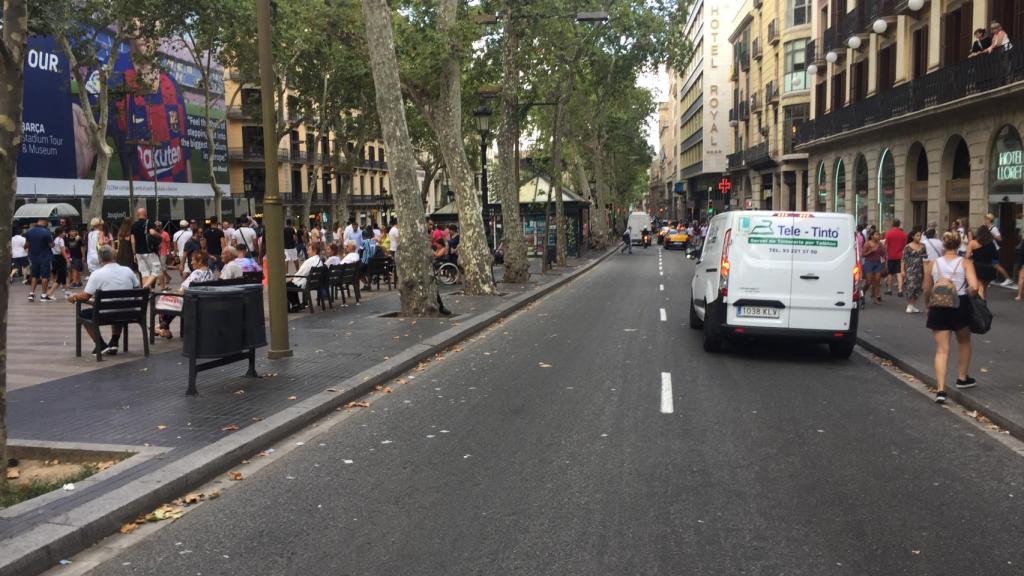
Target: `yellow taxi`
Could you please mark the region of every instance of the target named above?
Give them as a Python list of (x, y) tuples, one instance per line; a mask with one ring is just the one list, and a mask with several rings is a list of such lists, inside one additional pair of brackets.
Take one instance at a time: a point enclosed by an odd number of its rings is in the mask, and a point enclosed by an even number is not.
[(675, 248), (684, 249), (688, 246), (689, 237), (685, 231), (686, 230), (671, 229), (665, 233), (663, 245), (664, 244), (665, 249), (670, 249)]

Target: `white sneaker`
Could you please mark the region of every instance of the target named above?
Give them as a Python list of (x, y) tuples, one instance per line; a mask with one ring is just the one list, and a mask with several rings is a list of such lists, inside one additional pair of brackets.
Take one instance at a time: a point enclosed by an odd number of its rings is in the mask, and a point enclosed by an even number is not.
[(915, 306), (911, 305), (910, 307), (912, 311), (912, 313), (919, 313), (922, 311)]
[(911, 305), (907, 305), (905, 312), (908, 314), (913, 314), (915, 311), (914, 307)]

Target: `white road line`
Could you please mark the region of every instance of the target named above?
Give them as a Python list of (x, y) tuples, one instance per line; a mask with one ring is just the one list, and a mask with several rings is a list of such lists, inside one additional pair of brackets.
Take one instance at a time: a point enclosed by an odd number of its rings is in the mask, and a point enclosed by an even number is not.
[(659, 271), (659, 276), (663, 276), (663, 271)]
[(660, 411), (664, 414), (670, 414), (674, 412), (674, 408), (671, 378), (671, 374), (667, 372), (661, 372), (661, 402)]
[(662, 284), (659, 285), (659, 290), (662, 291), (664, 291), (664, 285)]
[(665, 308), (660, 308), (660, 319), (663, 323), (667, 321), (667, 314)]

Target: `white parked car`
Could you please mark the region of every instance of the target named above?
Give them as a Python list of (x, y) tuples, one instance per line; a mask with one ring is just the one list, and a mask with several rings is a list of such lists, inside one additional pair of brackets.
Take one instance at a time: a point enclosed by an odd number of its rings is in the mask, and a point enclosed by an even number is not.
[(835, 213), (734, 211), (717, 215), (711, 221), (692, 281), (690, 324), (693, 329), (703, 329), (704, 349), (712, 352), (719, 351), (725, 339), (752, 337), (790, 337), (828, 343), (833, 357), (848, 358), (856, 344), (861, 266), (855, 238), (854, 215)]

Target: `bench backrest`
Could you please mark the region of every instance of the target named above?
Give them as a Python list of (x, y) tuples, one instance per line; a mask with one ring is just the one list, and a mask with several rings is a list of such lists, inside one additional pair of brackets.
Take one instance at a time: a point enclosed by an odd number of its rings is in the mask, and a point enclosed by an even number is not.
[(391, 258), (372, 258), (368, 265), (368, 274), (381, 274), (389, 272), (391, 268), (390, 264)]
[(144, 289), (97, 291), (93, 298), (94, 321), (106, 322), (129, 321), (134, 321), (145, 317), (150, 299), (150, 289)]
[(251, 273), (245, 273), (241, 278), (211, 280), (207, 282), (197, 282), (190, 284), (191, 287), (208, 286), (229, 286), (244, 285), (257, 284), (262, 282), (262, 276), (255, 278), (247, 277), (245, 274), (253, 274)]

